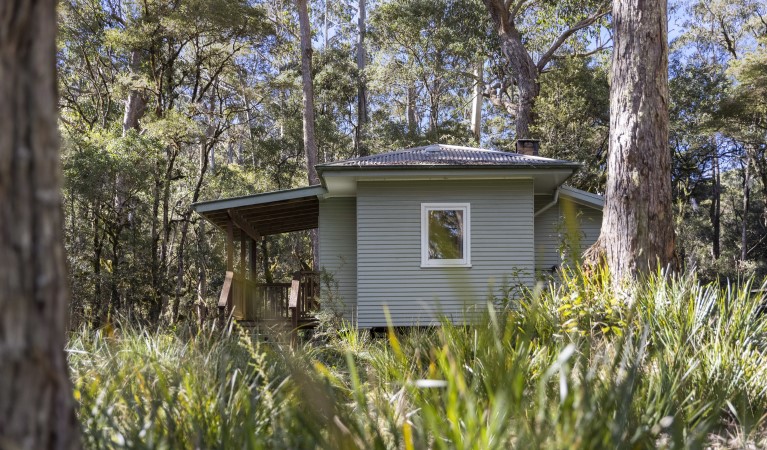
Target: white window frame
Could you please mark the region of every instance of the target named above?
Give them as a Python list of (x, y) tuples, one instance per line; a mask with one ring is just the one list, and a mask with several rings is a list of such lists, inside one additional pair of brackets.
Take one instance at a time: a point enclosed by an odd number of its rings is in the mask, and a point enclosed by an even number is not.
[[(471, 267), (471, 250), (470, 203), (421, 203), (421, 268), (442, 267)], [(463, 250), (463, 259), (429, 259), (429, 227), (428, 212), (434, 210), (462, 210), (464, 223)]]

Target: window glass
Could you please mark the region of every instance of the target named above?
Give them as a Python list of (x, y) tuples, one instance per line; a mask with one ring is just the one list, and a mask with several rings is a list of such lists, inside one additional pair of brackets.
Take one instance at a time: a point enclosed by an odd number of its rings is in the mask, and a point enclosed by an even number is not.
[(471, 267), (470, 242), (470, 203), (422, 203), (421, 208), (421, 267)]
[(429, 247), (429, 259), (464, 259), (464, 247), (463, 243), (464, 229), (464, 210), (428, 210), (428, 221), (429, 231), (428, 235)]

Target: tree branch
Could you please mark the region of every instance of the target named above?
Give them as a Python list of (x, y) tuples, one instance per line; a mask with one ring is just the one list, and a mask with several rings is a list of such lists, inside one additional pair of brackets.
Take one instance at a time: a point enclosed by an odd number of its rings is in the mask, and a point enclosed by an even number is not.
[[(519, 1), (515, 3), (511, 9), (509, 14), (512, 21), (515, 20), (516, 17), (520, 10), (528, 1), (529, 0), (519, 0)], [(507, 10), (509, 5), (507, 1)]]
[[(557, 56), (557, 55), (552, 56), (552, 59), (556, 59), (568, 57), (585, 58), (593, 55), (613, 47), (611, 45), (607, 45), (613, 40), (611, 36), (607, 41), (598, 47), (590, 51), (582, 53), (574, 53), (570, 55), (561, 55)], [(545, 69), (542, 73), (547, 71)]]
[(539, 72), (543, 72), (544, 68), (550, 61), (555, 53), (568, 38), (576, 32), (589, 26), (601, 18), (607, 15), (610, 11), (608, 10), (604, 10), (600, 8), (597, 12), (586, 18), (580, 21), (573, 26), (562, 33), (554, 42), (541, 58), (537, 64), (537, 68)]

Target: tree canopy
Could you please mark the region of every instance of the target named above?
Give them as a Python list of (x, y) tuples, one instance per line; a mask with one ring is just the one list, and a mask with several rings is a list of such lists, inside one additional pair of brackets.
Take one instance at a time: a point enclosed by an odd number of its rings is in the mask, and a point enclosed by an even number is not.
[[(192, 202), (305, 185), (308, 179), (304, 132), (306, 81), (312, 81), (314, 143), (318, 163), (434, 142), (479, 145), (500, 150), (513, 150), (516, 137), (541, 138), (541, 155), (585, 163), (570, 184), (603, 195), (608, 175), (609, 83), (614, 20), (607, 2), (528, 0), (505, 2), (472, 0), (341, 2), (307, 1), (312, 59), (302, 63), (300, 16), (295, 1), (197, 0), (63, 0), (59, 6), (57, 63), (64, 172), (65, 241), (73, 290), (73, 321), (100, 325), (118, 313), (149, 321), (177, 321), (212, 303), (223, 282), (223, 239), (189, 208)], [(687, 0), (671, 5), (672, 32), (669, 56), (669, 150), (678, 259), (683, 267), (696, 267), (705, 279), (765, 273), (767, 256), (767, 66), (767, 11), (761, 1), (708, 2)], [(293, 267), (311, 266), (310, 234), (297, 233), (259, 241), (262, 277), (285, 279)], [(472, 108), (479, 106), (478, 125), (472, 124)]]

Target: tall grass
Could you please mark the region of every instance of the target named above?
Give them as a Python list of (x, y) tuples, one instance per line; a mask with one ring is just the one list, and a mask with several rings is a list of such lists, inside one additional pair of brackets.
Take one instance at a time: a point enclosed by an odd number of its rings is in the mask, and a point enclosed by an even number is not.
[(469, 327), (451, 325), (394, 333), (380, 339), (350, 327), (303, 344), (300, 349), (255, 343), (248, 339), (210, 330), (195, 334), (155, 332), (123, 325), (115, 335), (83, 331), (70, 340), (70, 359), (87, 445), (93, 448), (595, 448), (680, 448), (766, 446), (765, 415), (767, 408), (767, 319), (748, 281), (736, 286), (700, 285), (694, 275), (673, 277), (657, 274), (624, 294), (611, 291), (604, 274), (565, 273), (562, 284), (532, 291), (500, 312), (490, 307), (482, 323)]

